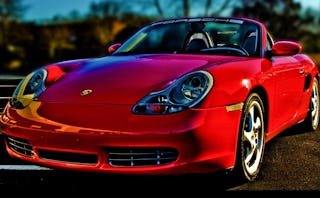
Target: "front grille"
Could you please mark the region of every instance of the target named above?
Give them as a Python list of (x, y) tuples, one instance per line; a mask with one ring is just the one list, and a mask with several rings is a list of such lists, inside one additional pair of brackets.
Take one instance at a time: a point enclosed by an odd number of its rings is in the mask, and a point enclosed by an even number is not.
[(11, 97), (15, 89), (19, 83), (23, 78), (23, 76), (5, 75), (0, 75), (0, 115), (4, 109), (4, 108), (8, 101)]
[(28, 157), (32, 157), (34, 154), (31, 144), (27, 141), (23, 139), (11, 137), (5, 137), (8, 147), (15, 152), (26, 156)]
[(167, 164), (172, 162), (176, 160), (178, 156), (178, 152), (176, 149), (170, 148), (152, 148), (146, 147), (148, 148), (108, 148), (108, 156), (109, 164), (112, 166), (130, 167), (149, 166), (157, 166)]
[(93, 154), (85, 154), (66, 152), (60, 152), (44, 150), (38, 150), (39, 157), (43, 159), (58, 161), (65, 162), (81, 164), (90, 164), (94, 165), (97, 164), (98, 160), (98, 156)]

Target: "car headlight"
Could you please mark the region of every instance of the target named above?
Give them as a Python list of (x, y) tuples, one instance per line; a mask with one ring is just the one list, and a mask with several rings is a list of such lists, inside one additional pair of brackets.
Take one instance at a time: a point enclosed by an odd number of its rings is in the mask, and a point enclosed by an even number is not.
[(45, 81), (47, 77), (47, 71), (44, 69), (40, 69), (31, 73), (24, 78), (19, 84), (15, 90), (12, 97), (10, 101), (11, 106), (15, 108), (20, 109), (24, 108), (39, 96), (45, 89)]
[(212, 87), (214, 82), (213, 78), (209, 72), (203, 71), (197, 71), (188, 74), (182, 77), (172, 84), (167, 88), (161, 91), (151, 93), (145, 97), (133, 107), (132, 111), (137, 114), (167, 114), (179, 112), (187, 109), (193, 107), (203, 100), (204, 97), (208, 94)]

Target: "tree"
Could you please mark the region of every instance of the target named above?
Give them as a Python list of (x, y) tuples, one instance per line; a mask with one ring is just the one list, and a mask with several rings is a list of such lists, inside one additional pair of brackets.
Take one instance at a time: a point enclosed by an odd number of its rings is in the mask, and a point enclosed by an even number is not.
[(0, 33), (0, 46), (3, 48), (5, 48), (7, 44), (8, 40), (7, 37), (9, 33), (10, 23), (13, 21), (18, 21), (22, 16), (24, 12), (27, 8), (27, 6), (23, 5), (21, 0), (0, 0), (0, 26), (1, 24)]
[(22, 0), (0, 0), (0, 19), (1, 21), (6, 20), (19, 20), (22, 16), (24, 12), (27, 8), (27, 6), (23, 5), (21, 1)]
[(21, 29), (18, 29), (21, 27), (18, 23), (23, 14), (27, 7), (21, 3), (21, 0), (0, 0), (0, 55), (1, 53), (0, 62), (1, 71), (5, 68), (14, 69), (21, 67), (21, 61), (17, 60), (23, 58), (25, 51), (21, 47), (16, 45), (16, 43), (19, 43), (19, 40), (23, 40), (25, 36), (23, 33), (17, 34)]
[(81, 17), (80, 13), (76, 10), (72, 10), (69, 14), (69, 18), (70, 17), (72, 21), (78, 21), (82, 18)]
[(105, 0), (98, 2), (93, 2), (90, 6), (90, 11), (89, 16), (95, 18), (116, 17), (120, 18), (125, 15), (132, 14), (142, 16), (146, 16), (160, 18), (175, 18), (180, 17), (203, 16), (221, 16), (227, 14), (231, 14), (232, 9), (236, 2), (239, 2), (236, 0), (174, 0), (133, 0), (129, 1), (121, 0)]
[(89, 16), (94, 18), (101, 19), (111, 17), (111, 18), (118, 17), (122, 14), (123, 9), (123, 3), (120, 1), (109, 1), (105, 0), (105, 1), (96, 2), (92, 2), (90, 5), (90, 7)]
[(300, 3), (293, 0), (271, 0), (267, 1), (263, 0), (241, 0), (238, 6), (233, 10), (233, 15), (243, 17), (248, 17), (256, 19), (262, 21), (268, 28), (272, 34), (277, 36), (278, 39), (292, 39), (297, 40), (306, 32), (300, 27), (304, 26), (306, 21), (303, 21), (300, 16), (301, 7)]
[(189, 0), (182, 0), (183, 8), (183, 12), (185, 17), (189, 17), (190, 11), (190, 9)]
[[(161, 18), (164, 18), (169, 16), (172, 17), (178, 17), (201, 16), (221, 16), (225, 14), (231, 14), (231, 12), (233, 5), (238, 1), (234, 0), (197, 0), (199, 1), (183, 0), (178, 1), (172, 0), (162, 1), (158, 0), (154, 0), (152, 5), (151, 3), (150, 7), (154, 6), (155, 7), (158, 14)], [(166, 8), (164, 13), (164, 8)], [(171, 8), (172, 10), (168, 9)], [(130, 1), (133, 2), (135, 1)]]

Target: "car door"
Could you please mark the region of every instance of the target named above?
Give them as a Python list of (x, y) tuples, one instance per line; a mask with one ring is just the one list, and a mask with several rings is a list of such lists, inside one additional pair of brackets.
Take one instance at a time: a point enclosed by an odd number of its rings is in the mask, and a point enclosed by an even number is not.
[(304, 87), (305, 78), (304, 73), (304, 68), (302, 64), (292, 56), (273, 56), (272, 59), (272, 63), (273, 73), (275, 80), (275, 98), (274, 96), (275, 102), (275, 126), (281, 126), (285, 124), (296, 116), (298, 108), (300, 105), (302, 99)]

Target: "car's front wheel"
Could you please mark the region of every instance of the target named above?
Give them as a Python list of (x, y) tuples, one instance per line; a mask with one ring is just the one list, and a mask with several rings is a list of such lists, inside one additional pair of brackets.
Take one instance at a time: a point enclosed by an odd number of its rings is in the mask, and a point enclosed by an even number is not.
[(265, 111), (263, 102), (260, 96), (256, 93), (252, 93), (245, 102), (241, 119), (241, 123), (239, 131), (239, 137), (237, 150), (237, 154), (236, 165), (233, 173), (236, 177), (242, 181), (254, 181), (259, 174), (261, 167), (264, 153), (265, 143), (265, 125), (266, 127), (265, 118)]
[(319, 111), (320, 107), (319, 102), (319, 84), (317, 79), (315, 77), (312, 86), (309, 108), (307, 117), (305, 121), (305, 123), (307, 130), (311, 130), (313, 131), (317, 129), (319, 124)]

